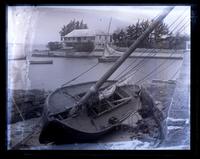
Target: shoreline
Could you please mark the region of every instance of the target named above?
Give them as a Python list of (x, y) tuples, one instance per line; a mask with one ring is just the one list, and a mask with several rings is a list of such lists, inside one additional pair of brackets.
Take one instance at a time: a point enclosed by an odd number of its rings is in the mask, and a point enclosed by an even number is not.
[[(60, 52), (56, 51), (48, 53), (46, 51), (42, 52), (42, 51), (39, 53), (34, 53), (33, 52), (32, 57), (52, 57), (69, 58), (99, 58), (103, 56), (103, 52), (94, 52), (90, 53), (84, 52), (78, 52), (72, 53)], [(135, 52), (131, 54), (129, 58), (151, 58), (168, 59), (183, 59), (183, 53), (177, 53), (171, 54), (171, 52), (169, 53), (149, 53)], [(122, 56), (119, 54), (113, 54), (105, 56), (106, 57), (112, 58), (116, 58)]]

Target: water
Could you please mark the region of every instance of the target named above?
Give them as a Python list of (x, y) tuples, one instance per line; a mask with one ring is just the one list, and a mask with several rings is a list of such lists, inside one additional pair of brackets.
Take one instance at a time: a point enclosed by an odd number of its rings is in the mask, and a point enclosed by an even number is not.
[[(66, 82), (72, 79), (96, 64), (99, 60), (96, 58), (89, 58), (91, 59), (79, 58), (35, 58), (35, 57), (31, 59), (38, 60), (53, 60), (53, 64), (45, 64), (31, 65), (27, 65), (26, 61), (9, 61), (8, 66), (8, 70), (9, 80), (12, 84), (12, 88), (21, 89), (34, 89), (38, 89), (53, 90), (60, 86)], [(147, 81), (151, 81), (153, 79), (159, 79), (164, 80), (175, 79), (178, 75), (177, 70), (179, 70), (182, 64), (182, 60), (168, 59), (146, 59), (142, 65), (137, 64), (143, 59), (138, 58), (131, 67), (127, 70), (123, 71), (124, 69), (132, 63), (133, 63), (134, 59), (130, 58), (108, 79), (112, 80), (118, 75), (122, 72), (128, 71), (132, 68), (135, 67), (135, 69), (129, 73), (133, 75), (131, 76), (130, 81), (135, 82), (142, 83)], [(91, 81), (95, 81), (99, 79), (114, 63), (99, 63), (96, 67), (76, 80), (71, 83), (72, 84)], [(11, 83), (9, 86), (11, 87)], [(134, 66), (139, 65), (136, 67)]]
[[(53, 64), (28, 65), (28, 62), (24, 60), (8, 60), (8, 87), (14, 89), (38, 89), (53, 90), (70, 80), (94, 65), (98, 62), (98, 58), (65, 58), (41, 57), (31, 57), (31, 50), (37, 49), (42, 50), (46, 49), (46, 46), (42, 44), (35, 45), (31, 45), (15, 44), (8, 44), (8, 57), (23, 57), (27, 54), (29, 59), (34, 60), (53, 60)], [(166, 80), (175, 79), (178, 77), (180, 68), (183, 60), (171, 59), (154, 59), (152, 58), (143, 60), (142, 58), (128, 58), (122, 65), (109, 79), (112, 80), (122, 72), (129, 71), (131, 68), (136, 67), (128, 73), (133, 75), (128, 79), (133, 83), (141, 83), (155, 79)], [(113, 64), (113, 62), (109, 63), (102, 63), (98, 64), (95, 68), (90, 71), (71, 83), (72, 84), (91, 81), (95, 81), (99, 79)], [(131, 64), (133, 63), (131, 67), (127, 70), (123, 70)]]
[(33, 44), (35, 45), (30, 44), (16, 43), (7, 43), (7, 51), (8, 59), (20, 58), (23, 57), (27, 56), (31, 56), (32, 52), (32, 51), (37, 50), (48, 50), (48, 49), (45, 44)]
[[(8, 79), (9, 83), (13, 83), (13, 85), (9, 85), (10, 87), (18, 89), (26, 89), (28, 86), (28, 89), (38, 89), (53, 90), (60, 86), (64, 83), (72, 79), (89, 68), (93, 66), (98, 62), (98, 58), (56, 58), (44, 57), (46, 58), (31, 57), (32, 60), (53, 60), (53, 64), (30, 65), (28, 66), (25, 60), (16, 61), (8, 60)], [(140, 67), (136, 67), (131, 73), (133, 75), (130, 79), (131, 82), (135, 83), (139, 81), (139, 83), (143, 83), (155, 79), (165, 80), (176, 79), (180, 80), (180, 78), (188, 77), (188, 74), (183, 76), (183, 70), (181, 76), (179, 76), (179, 70), (181, 70), (183, 60), (171, 59), (155, 59), (151, 58), (143, 61)], [(168, 136), (168, 140), (161, 145), (160, 149), (187, 149), (190, 142), (189, 138), (190, 134), (190, 128), (187, 123), (186, 126), (182, 127), (174, 125), (168, 128), (170, 132)], [(113, 63), (100, 63), (93, 69), (86, 74), (71, 83), (72, 84), (98, 80), (113, 64)], [(97, 149), (115, 149), (121, 148), (124, 149), (132, 149), (136, 148), (143, 149), (148, 149), (150, 143), (146, 142), (135, 142), (130, 141), (130, 142), (119, 143), (108, 145), (103, 148), (102, 145), (94, 147)], [(141, 63), (142, 58), (137, 58), (137, 61), (133, 58), (128, 58), (122, 65), (110, 78), (112, 80), (122, 71), (128, 66), (135, 61), (131, 68), (135, 66), (139, 63)], [(189, 110), (183, 109), (184, 111), (182, 115), (189, 112)], [(189, 67), (183, 67), (182, 69), (189, 71)], [(178, 106), (174, 105), (180, 110), (182, 110), (181, 105), (177, 107)], [(188, 84), (188, 81), (183, 81), (182, 83)], [(186, 97), (181, 100), (185, 101)], [(183, 91), (179, 88), (183, 92), (189, 92), (187, 91)], [(176, 110), (175, 113), (179, 114)], [(189, 119), (188, 115), (187, 117), (188, 121)], [(125, 72), (130, 69), (123, 71)], [(186, 56), (189, 58), (189, 55)], [(184, 87), (185, 88), (189, 86)]]
[[(88, 59), (84, 58), (37, 58), (35, 57), (31, 59), (40, 60), (53, 60), (53, 64), (29, 65), (29, 75), (30, 84), (32, 89), (40, 89), (51, 90), (55, 89), (63, 84), (68, 81), (72, 79), (96, 64), (99, 60), (96, 58), (92, 58)], [(183, 60), (167, 59), (147, 59), (144, 64), (139, 67), (135, 68), (133, 72), (132, 70), (131, 72), (133, 76), (129, 79), (133, 82), (137, 82), (145, 77), (146, 77), (141, 83), (149, 80), (155, 79), (168, 80), (173, 78), (174, 80), (179, 74), (174, 75), (180, 68)], [(95, 81), (99, 79), (114, 63), (99, 63), (96, 67), (76, 80), (71, 83), (72, 84), (91, 81)], [(109, 79), (112, 80), (123, 70), (132, 63), (135, 59), (131, 58), (127, 60), (122, 65)], [(142, 59), (138, 58), (133, 64), (132, 68), (138, 64)], [(154, 69), (154, 73), (148, 76)]]

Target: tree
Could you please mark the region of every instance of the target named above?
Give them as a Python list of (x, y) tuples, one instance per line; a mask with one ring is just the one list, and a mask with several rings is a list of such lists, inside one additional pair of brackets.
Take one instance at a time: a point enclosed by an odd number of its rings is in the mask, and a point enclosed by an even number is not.
[(62, 43), (58, 42), (48, 42), (47, 47), (48, 48), (50, 49), (48, 50), (54, 51), (52, 50), (57, 50), (62, 48)]
[(67, 25), (65, 25), (62, 27), (60, 32), (59, 32), (61, 36), (65, 36), (66, 35), (75, 29), (88, 29), (87, 23), (86, 25), (85, 23), (84, 25), (83, 20), (81, 22), (77, 21), (74, 19), (75, 20), (71, 20)]
[(129, 47), (133, 42), (135, 39), (134, 33), (135, 31), (135, 25), (133, 24), (134, 25), (129, 25), (126, 31), (127, 37), (128, 42), (127, 43)]
[(161, 40), (163, 35), (169, 35), (169, 30), (167, 25), (162, 22), (160, 22), (158, 26), (154, 29), (153, 34), (154, 34), (154, 38), (155, 42), (160, 42), (160, 40)]
[[(150, 25), (152, 21), (147, 20), (139, 21), (139, 19), (136, 23), (136, 24), (129, 25), (126, 29), (121, 29), (119, 32), (119, 29), (117, 30), (113, 33), (113, 37), (114, 43), (118, 46), (129, 46), (142, 35), (142, 34)], [(138, 47), (149, 48), (153, 47), (153, 43), (155, 46), (156, 47), (160, 45), (158, 44), (161, 40), (163, 35), (169, 35), (169, 30), (167, 26), (167, 25), (162, 22), (160, 22), (159, 26), (154, 29), (153, 33), (152, 33), (147, 37), (143, 41)]]
[(113, 35), (113, 38), (114, 42), (117, 46), (121, 46), (122, 47), (126, 46), (126, 42), (127, 42), (126, 38), (126, 34), (125, 30), (121, 29), (120, 30), (116, 30)]

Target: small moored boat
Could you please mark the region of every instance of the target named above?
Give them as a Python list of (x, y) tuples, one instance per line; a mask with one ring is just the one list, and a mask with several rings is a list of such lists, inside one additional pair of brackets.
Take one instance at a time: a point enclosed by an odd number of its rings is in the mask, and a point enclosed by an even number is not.
[(45, 60), (41, 61), (42, 60), (38, 61), (31, 60), (30, 62), (29, 60), (30, 64), (53, 64), (53, 60), (47, 60), (43, 61)]

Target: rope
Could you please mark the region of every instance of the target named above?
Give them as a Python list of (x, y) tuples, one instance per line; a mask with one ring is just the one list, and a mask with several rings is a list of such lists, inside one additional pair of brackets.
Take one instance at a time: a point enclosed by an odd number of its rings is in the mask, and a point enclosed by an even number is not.
[[(114, 79), (114, 80), (118, 78), (118, 80), (122, 77), (126, 76), (129, 72), (135, 68), (136, 66), (130, 70), (126, 73), (123, 72), (127, 69), (133, 64), (137, 61), (137, 59), (133, 61), (129, 66), (124, 69), (123, 70), (122, 72), (117, 75)], [(169, 28), (173, 26), (180, 18), (181, 17), (183, 16), (187, 8), (188, 7), (186, 7), (177, 19), (176, 19), (170, 24)], [(173, 30), (174, 31), (180, 23), (177, 25), (176, 24), (176, 28), (175, 26)], [(141, 55), (145, 53), (148, 49), (146, 49)], [(185, 18), (186, 16), (180, 21), (182, 22)], [(143, 60), (139, 62), (144, 62), (144, 60)], [(155, 50), (154, 48), (151, 52), (154, 50), (155, 52)], [(154, 20), (156, 18), (155, 16)], [(150, 55), (150, 54), (151, 53), (147, 54)], [(118, 76), (122, 75), (121, 76), (121, 77)]]
[[(33, 131), (23, 139), (19, 142), (13, 146), (12, 147), (13, 150), (18, 148), (22, 145), (23, 145), (28, 141), (30, 140), (33, 135), (40, 132), (40, 129), (37, 130), (38, 126), (40, 126), (40, 125), (43, 119), (42, 120), (42, 116), (41, 119), (36, 123), (32, 129)], [(38, 127), (40, 128), (42, 127)]]
[(21, 112), (21, 111), (15, 101), (14, 97), (12, 95), (12, 99), (13, 103), (17, 110), (20, 115), (20, 116), (24, 122), (24, 120), (25, 120)]
[[(142, 68), (142, 66), (138, 69), (133, 73), (132, 73), (127, 77), (124, 77), (124, 76), (123, 74), (124, 79), (124, 80), (123, 79), (120, 81), (123, 81), (129, 78), (130, 77), (136, 73), (136, 72)], [(183, 26), (179, 28), (179, 32), (181, 29), (181, 32), (183, 28), (184, 30), (184, 26), (189, 22), (187, 21)], [(126, 74), (128, 74), (130, 71), (130, 69), (125, 75), (126, 76)], [(142, 60), (142, 64), (144, 64), (144, 60)], [(172, 38), (171, 42), (173, 40)], [(155, 55), (154, 53), (153, 57)], [(176, 29), (175, 27), (174, 29)], [(179, 24), (178, 23), (178, 25), (179, 25)], [(170, 56), (171, 56), (171, 55), (170, 54)], [(135, 68), (135, 67), (134, 66), (134, 68)]]
[(98, 61), (96, 64), (91, 67), (87, 70), (78, 75), (72, 79), (63, 84), (61, 87), (63, 87), (74, 81), (88, 72), (94, 68), (100, 63)]
[[(169, 65), (167, 65), (168, 66), (158, 72), (155, 72), (148, 76), (148, 78), (146, 80), (148, 80), (152, 74), (156, 73), (157, 75), (158, 73), (162, 72), (174, 64), (176, 61), (172, 61), (171, 63), (169, 63)], [(142, 79), (142, 82), (144, 82), (145, 80), (144, 80), (146, 78)], [(138, 81), (136, 83), (138, 82)], [(141, 79), (140, 79), (141, 80)], [(141, 81), (140, 82), (141, 82)]]
[[(149, 76), (150, 76), (154, 73), (156, 73), (154, 72), (158, 69), (168, 61), (165, 61), (162, 63), (152, 71), (143, 78), (137, 81), (136, 83), (138, 83), (142, 81), (144, 82), (144, 79)], [(173, 52), (172, 52), (169, 57), (171, 57), (173, 54)], [(170, 63), (170, 65), (175, 62), (176, 61), (172, 61), (172, 63)], [(186, 22), (181, 28), (183, 28), (185, 24), (187, 24)], [(166, 68), (162, 70), (163, 72)], [(181, 30), (182, 30), (183, 29), (181, 29)], [(175, 50), (174, 51), (175, 53)], [(160, 72), (161, 72), (161, 71), (160, 70)]]
[[(178, 29), (180, 29), (179, 32), (181, 30), (182, 33), (184, 26), (189, 22), (187, 22), (180, 28)], [(146, 77), (146, 75), (143, 79), (141, 79), (135, 83), (137, 83), (140, 82), (146, 78)], [(165, 61), (161, 64), (163, 65), (168, 61)], [(170, 54), (170, 58), (172, 56), (173, 52)], [(170, 63), (169, 67), (171, 64), (175, 62), (174, 60), (172, 63)], [(166, 68), (161, 71), (160, 72), (164, 71)], [(152, 75), (151, 73), (148, 75), (147, 76)], [(154, 73), (156, 72), (154, 71), (153, 71)], [(175, 53), (175, 50), (174, 51)]]
[[(155, 73), (156, 69), (157, 70), (167, 62), (167, 60), (165, 61), (159, 65), (148, 74), (141, 79), (136, 82), (136, 84), (142, 81), (146, 78), (154, 73)], [(172, 54), (168, 57), (171, 57), (173, 53), (170, 53)], [(172, 62), (174, 62), (173, 60)]]
[(170, 79), (173, 79), (177, 74), (180, 70), (180, 67), (182, 66), (180, 66), (175, 73)]

